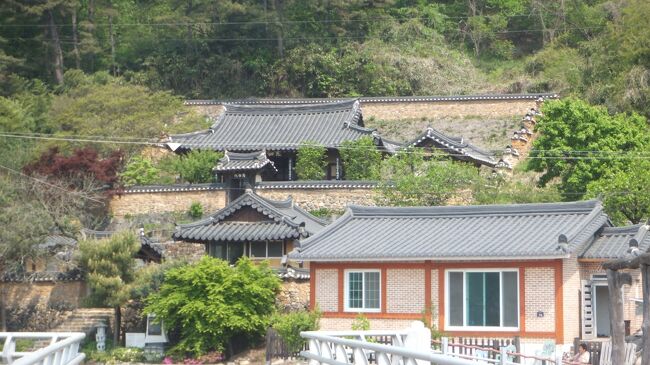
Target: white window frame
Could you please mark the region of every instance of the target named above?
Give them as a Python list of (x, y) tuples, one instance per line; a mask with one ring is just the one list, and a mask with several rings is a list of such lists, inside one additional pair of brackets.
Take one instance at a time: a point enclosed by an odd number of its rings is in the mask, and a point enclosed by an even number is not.
[[(518, 331), (521, 325), (520, 310), (521, 312), (520, 303), (520, 277), (518, 268), (487, 268), (485, 269), (446, 269), (445, 272), (445, 323), (445, 330), (454, 331)], [(516, 305), (517, 311), (516, 315), (518, 327), (490, 326), (454, 326), (450, 325), (450, 272), (463, 272), (463, 323), (467, 323), (467, 315), (465, 306), (467, 290), (466, 278), (465, 274), (473, 272), (512, 272), (516, 273), (517, 281), (516, 285), (517, 289), (517, 294)], [(499, 295), (500, 301), (503, 296), (503, 276), (499, 274), (500, 286), (500, 291)], [(500, 309), (500, 318), (502, 324), (503, 322), (503, 306), (501, 302)]]
[[(345, 269), (344, 272), (344, 312), (353, 312), (357, 313), (361, 312), (368, 313), (377, 313), (381, 312), (382, 302), (382, 277), (381, 270), (377, 269)], [(349, 274), (352, 273), (369, 273), (367, 272), (378, 273), (379, 275), (379, 308), (349, 308)], [(361, 275), (364, 279), (362, 279), (362, 305), (365, 305), (365, 286), (366, 284), (365, 279), (365, 275)]]

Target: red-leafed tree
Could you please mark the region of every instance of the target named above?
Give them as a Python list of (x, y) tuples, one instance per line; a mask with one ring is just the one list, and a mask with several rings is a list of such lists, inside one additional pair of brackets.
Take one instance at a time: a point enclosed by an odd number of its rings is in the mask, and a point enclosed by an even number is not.
[(112, 152), (109, 156), (102, 158), (100, 157), (98, 152), (94, 148), (88, 147), (77, 149), (70, 155), (66, 155), (60, 152), (59, 147), (52, 147), (42, 154), (38, 160), (24, 167), (24, 172), (30, 175), (39, 175), (44, 177), (64, 180), (70, 183), (70, 188), (81, 188), (80, 179), (92, 178), (106, 185), (112, 186), (118, 179), (118, 172), (123, 162), (123, 154), (120, 150)]

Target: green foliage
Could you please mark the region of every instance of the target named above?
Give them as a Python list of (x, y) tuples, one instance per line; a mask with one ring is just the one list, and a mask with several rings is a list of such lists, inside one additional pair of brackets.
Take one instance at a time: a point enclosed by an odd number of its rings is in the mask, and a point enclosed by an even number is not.
[(607, 171), (599, 180), (593, 181), (588, 185), (588, 197), (600, 197), (610, 218), (619, 224), (625, 224), (630, 223), (637, 224), (645, 221), (650, 218), (650, 192), (648, 188), (650, 185), (650, 163), (647, 159), (647, 154), (638, 154), (634, 162), (622, 166), (620, 170), (615, 170)]
[(478, 184), (474, 187), (473, 196), (473, 204), (517, 204), (536, 203), (555, 202), (560, 201), (562, 197), (556, 186), (539, 187), (535, 186), (533, 181), (515, 181), (511, 178), (500, 175), (487, 178), (482, 184)]
[(190, 206), (188, 212), (189, 216), (193, 218), (199, 218), (203, 216), (203, 207), (200, 202), (193, 202)]
[(334, 215), (342, 215), (343, 211), (341, 210), (331, 209), (323, 207), (315, 210), (310, 210), (309, 213), (317, 217), (327, 219), (333, 216)]
[(366, 136), (354, 141), (344, 141), (339, 149), (343, 166), (345, 179), (350, 180), (379, 180), (382, 158), (381, 153), (376, 146), (372, 137)]
[(119, 232), (107, 239), (82, 241), (79, 243), (80, 251), (79, 264), (86, 274), (91, 293), (88, 299), (90, 305), (105, 307), (115, 307), (123, 304), (129, 299), (130, 285), (135, 279), (135, 254), (140, 250), (140, 242), (134, 234), (129, 232)]
[(358, 313), (357, 315), (352, 322), (351, 327), (352, 330), (357, 331), (366, 331), (370, 330), (370, 322), (366, 316), (362, 313)]
[(274, 310), (275, 297), (280, 287), (280, 281), (265, 264), (255, 265), (247, 258), (241, 258), (233, 268), (225, 261), (210, 257), (205, 255), (199, 262), (171, 269), (165, 275), (160, 291), (148, 296), (146, 311), (155, 314), (164, 321), (167, 328), (178, 333), (179, 341), (173, 346), (172, 351), (180, 354), (191, 353), (198, 356), (210, 350), (222, 351), (235, 336), (252, 339), (262, 335), (269, 324), (270, 316)]
[(272, 317), (271, 324), (272, 327), (277, 330), (287, 346), (287, 348), (291, 353), (299, 351), (306, 341), (300, 337), (300, 331), (313, 331), (318, 330), (321, 313), (317, 311), (308, 312), (306, 311), (298, 311), (282, 314), (277, 314)]
[(223, 157), (223, 153), (207, 150), (195, 150), (197, 151), (192, 151), (180, 157), (175, 163), (175, 169), (181, 177), (181, 178), (190, 183), (208, 183), (214, 181), (214, 174), (212, 170), (216, 165), (219, 159)]
[(146, 185), (155, 183), (158, 179), (160, 174), (160, 169), (156, 168), (150, 159), (140, 156), (134, 156), (126, 166), (124, 171), (120, 175), (122, 183), (128, 186), (135, 185)]
[(648, 136), (646, 122), (642, 116), (621, 114), (610, 115), (605, 108), (590, 105), (580, 100), (569, 98), (545, 103), (543, 109), (544, 116), (537, 122), (536, 129), (540, 134), (534, 143), (527, 168), (543, 173), (539, 181), (540, 185), (544, 186), (559, 177), (559, 189), (564, 199), (571, 200), (580, 199), (585, 193), (589, 182), (598, 180), (609, 171), (621, 169), (625, 165), (635, 161), (626, 157), (629, 153), (641, 150), (647, 144)]
[(112, 359), (116, 360), (120, 362), (132, 363), (143, 362), (145, 359), (143, 350), (138, 348), (133, 348), (117, 347), (110, 352)]
[(296, 163), (295, 167), (298, 178), (302, 180), (321, 180), (325, 178), (325, 170), (328, 164), (327, 159), (327, 150), (325, 147), (314, 142), (306, 141), (300, 144), (297, 151)]
[(425, 154), (419, 149), (404, 150), (385, 160), (382, 167), (383, 180), (379, 189), (381, 194), (377, 199), (379, 204), (393, 206), (426, 206), (447, 205), (450, 199), (464, 195), (469, 195), (474, 188), (483, 181), (477, 168), (465, 163), (452, 161), (447, 159), (439, 159), (432, 156), (425, 158)]

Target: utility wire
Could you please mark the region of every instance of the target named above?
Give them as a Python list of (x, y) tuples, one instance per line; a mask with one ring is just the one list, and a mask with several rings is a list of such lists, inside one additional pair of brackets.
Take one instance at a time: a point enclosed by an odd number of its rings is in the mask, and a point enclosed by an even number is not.
[(104, 202), (90, 197), (85, 196), (78, 192), (71, 191), (43, 180), (27, 175), (21, 172), (0, 164), (0, 168), (5, 169), (5, 170), (20, 176), (24, 178), (30, 179), (53, 188), (60, 190), (69, 194), (79, 196), (84, 199), (90, 200), (99, 203), (104, 204)]

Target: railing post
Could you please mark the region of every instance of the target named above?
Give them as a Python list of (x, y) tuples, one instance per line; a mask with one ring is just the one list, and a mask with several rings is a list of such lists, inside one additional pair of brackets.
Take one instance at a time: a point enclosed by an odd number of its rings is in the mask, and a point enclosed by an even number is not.
[[(425, 327), (423, 322), (419, 321), (414, 321), (409, 329), (408, 329), (406, 338), (404, 342), (404, 347), (410, 349), (418, 351), (426, 352), (430, 351), (431, 347), (431, 331)], [(429, 365), (430, 362), (423, 360), (416, 360), (415, 363), (419, 365)]]
[(448, 338), (446, 337), (441, 337), (441, 351), (443, 355), (447, 355), (448, 351)]
[(562, 355), (561, 351), (556, 351), (555, 361), (555, 365), (561, 365), (563, 364)]
[(500, 364), (502, 365), (506, 365), (507, 363), (507, 351), (505, 346), (500, 348)]

